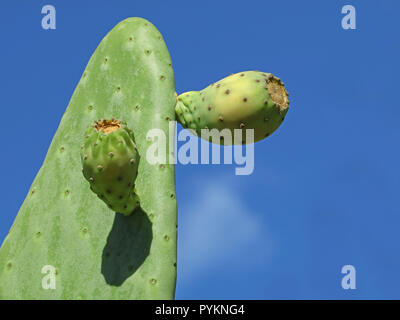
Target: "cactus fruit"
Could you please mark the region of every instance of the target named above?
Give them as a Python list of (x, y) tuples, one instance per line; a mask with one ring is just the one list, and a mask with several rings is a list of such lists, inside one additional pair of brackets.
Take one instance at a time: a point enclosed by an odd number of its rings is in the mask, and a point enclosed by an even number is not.
[(85, 133), (85, 142), (81, 152), (81, 158), (84, 177), (89, 181), (91, 190), (113, 210), (125, 215), (130, 215), (139, 204), (139, 199), (134, 191), (134, 184), (137, 174), (139, 156), (135, 142), (133, 132), (127, 128), (126, 123), (116, 120), (100, 120), (88, 127)]
[[(289, 103), (288, 94), (281, 80), (269, 73), (265, 73), (256, 71), (248, 71), (233, 74), (217, 82), (210, 85), (201, 91), (192, 91), (184, 93), (178, 96), (178, 101), (175, 108), (178, 121), (186, 128), (194, 130), (197, 135), (201, 136), (201, 129), (230, 129), (234, 138), (234, 129), (254, 129), (254, 142), (259, 141), (267, 137), (279, 127), (284, 119), (289, 107)], [(226, 145), (230, 144), (229, 141), (221, 140), (219, 142)], [(234, 141), (234, 144), (243, 144), (242, 140), (238, 141)], [(242, 137), (246, 136), (242, 133)]]
[[(97, 119), (124, 119), (133, 131), (139, 154), (145, 154), (151, 143), (145, 139), (149, 129), (158, 128), (164, 132), (169, 143), (169, 120), (175, 120), (174, 106), (176, 102), (173, 70), (167, 48), (160, 33), (150, 22), (140, 18), (128, 18), (117, 25), (105, 36), (92, 56), (75, 90), (47, 153), (45, 160), (36, 177), (0, 250), (0, 299), (174, 299), (176, 276), (176, 230), (177, 216), (174, 168), (172, 164), (161, 165), (139, 160), (135, 187), (140, 200), (140, 205), (131, 216), (122, 215), (107, 207), (90, 189), (82, 173), (82, 165), (80, 157), (81, 145), (86, 127)], [(55, 289), (46, 288), (46, 282), (53, 275), (55, 280)], [(46, 274), (46, 266), (54, 266), (54, 272)]]

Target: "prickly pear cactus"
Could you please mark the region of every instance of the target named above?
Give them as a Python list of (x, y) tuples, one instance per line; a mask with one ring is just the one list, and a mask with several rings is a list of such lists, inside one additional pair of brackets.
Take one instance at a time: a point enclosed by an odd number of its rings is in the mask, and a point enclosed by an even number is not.
[[(221, 130), (226, 129), (230, 129), (233, 137), (235, 128), (236, 130), (254, 129), (254, 142), (259, 141), (267, 137), (272, 133), (280, 126), (284, 119), (289, 107), (289, 103), (288, 94), (281, 80), (269, 73), (254, 71), (248, 71), (231, 75), (217, 82), (210, 85), (201, 91), (191, 91), (179, 95), (176, 107), (176, 112), (178, 120), (184, 127), (195, 131), (197, 135), (201, 136), (201, 129), (216, 129)], [(231, 141), (223, 140), (218, 142), (227, 145)], [(235, 141), (241, 144), (246, 143), (246, 141)], [(245, 137), (244, 132), (241, 137)]]
[[(80, 156), (81, 146), (84, 142), (83, 134), (87, 126), (97, 119), (124, 119), (133, 132), (139, 154), (144, 156), (151, 142), (146, 140), (146, 133), (153, 128), (162, 129), (168, 138), (169, 121), (175, 119), (174, 107), (176, 103), (173, 72), (169, 54), (161, 35), (151, 23), (141, 18), (130, 18), (121, 22), (106, 35), (92, 56), (76, 88), (51, 144), (43, 164), (36, 177), (7, 237), (0, 248), (0, 299), (170, 299), (174, 297), (176, 278), (176, 203), (173, 165), (154, 165), (141, 158), (135, 183), (135, 189), (140, 200), (140, 207), (131, 215), (125, 216), (112, 210), (92, 192), (83, 176)], [(54, 287), (45, 282), (55, 276)], [(46, 274), (47, 270), (54, 270), (53, 274)]]
[(137, 174), (139, 158), (133, 132), (127, 128), (126, 123), (116, 120), (107, 120), (103, 119), (95, 122), (94, 124), (88, 127), (85, 133), (85, 142), (81, 152), (81, 157), (83, 169), (83, 174), (90, 184), (91, 190), (97, 194), (100, 199), (104, 201), (109, 208), (119, 213), (126, 215), (130, 215), (139, 206), (140, 202), (134, 190), (134, 184)]

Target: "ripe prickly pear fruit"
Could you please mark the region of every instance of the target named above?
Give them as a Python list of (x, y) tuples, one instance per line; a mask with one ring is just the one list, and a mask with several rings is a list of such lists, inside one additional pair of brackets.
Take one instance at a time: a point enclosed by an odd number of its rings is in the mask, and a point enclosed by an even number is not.
[(83, 169), (83, 175), (89, 181), (91, 190), (113, 210), (125, 215), (130, 215), (139, 204), (139, 199), (134, 191), (134, 182), (137, 176), (139, 156), (135, 142), (133, 133), (126, 125), (126, 123), (116, 120), (99, 120), (87, 128), (85, 134), (85, 142), (81, 152), (81, 158)]
[[(200, 91), (192, 91), (184, 93), (178, 96), (178, 101), (175, 108), (178, 120), (185, 128), (194, 130), (201, 137), (201, 129), (230, 129), (233, 138), (235, 129), (254, 129), (254, 142), (259, 141), (267, 137), (277, 129), (283, 121), (289, 108), (288, 94), (281, 80), (269, 73), (254, 71), (247, 71), (231, 75), (211, 85)], [(247, 143), (242, 137), (242, 141), (234, 141), (220, 140), (219, 144), (240, 144)], [(244, 138), (246, 133), (241, 132)]]

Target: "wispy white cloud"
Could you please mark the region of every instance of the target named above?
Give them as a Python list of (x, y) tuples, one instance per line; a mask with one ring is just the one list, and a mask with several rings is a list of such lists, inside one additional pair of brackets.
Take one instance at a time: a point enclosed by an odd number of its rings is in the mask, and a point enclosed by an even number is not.
[[(250, 210), (241, 196), (240, 187), (230, 177), (215, 177), (210, 181), (199, 181), (191, 187), (191, 192), (180, 198), (179, 214), (181, 218), (178, 238), (179, 272), (181, 278), (185, 278), (185, 282), (206, 272), (212, 268), (245, 260), (252, 264), (254, 260), (264, 259), (270, 253), (271, 243), (265, 221), (261, 222), (257, 213)], [(256, 256), (251, 255), (256, 252)]]

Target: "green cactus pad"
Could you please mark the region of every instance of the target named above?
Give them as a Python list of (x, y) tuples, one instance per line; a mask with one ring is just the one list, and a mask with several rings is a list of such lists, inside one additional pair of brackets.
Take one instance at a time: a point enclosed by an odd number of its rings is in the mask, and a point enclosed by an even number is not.
[[(136, 190), (140, 200), (140, 206), (132, 215), (124, 216), (107, 207), (91, 190), (83, 175), (80, 154), (85, 129), (97, 119), (124, 119), (133, 132), (139, 154), (144, 156), (151, 142), (146, 139), (147, 132), (154, 128), (162, 129), (168, 138), (169, 121), (175, 119), (175, 94), (174, 77), (169, 54), (161, 35), (151, 23), (141, 18), (130, 18), (121, 22), (106, 35), (92, 56), (75, 90), (50, 146), (44, 162), (36, 177), (0, 250), (0, 299), (174, 299), (176, 277), (176, 228), (177, 218), (174, 173), (173, 165), (154, 165), (141, 158), (135, 183)], [(55, 289), (48, 288), (42, 283), (46, 281), (46, 265), (54, 267)]]
[(81, 150), (81, 158), (83, 169), (83, 174), (90, 184), (91, 190), (97, 194), (99, 198), (105, 202), (110, 209), (125, 215), (130, 215), (135, 208), (139, 206), (139, 199), (134, 191), (134, 184), (137, 174), (139, 160), (139, 156), (132, 131), (128, 129), (125, 123), (115, 120), (100, 120), (88, 127), (85, 133), (85, 143)]
[[(259, 141), (267, 137), (277, 129), (283, 121), (289, 108), (288, 94), (281, 80), (268, 73), (251, 71), (233, 74), (217, 82), (210, 85), (201, 91), (192, 91), (180, 94), (175, 108), (178, 120), (185, 128), (193, 130), (200, 137), (202, 129), (218, 130), (229, 129), (234, 138), (234, 128), (243, 131), (247, 129), (254, 129), (254, 142)], [(245, 144), (245, 132), (241, 132), (243, 139), (239, 141), (234, 141), (234, 144)], [(220, 144), (230, 145), (230, 141), (219, 140)]]

